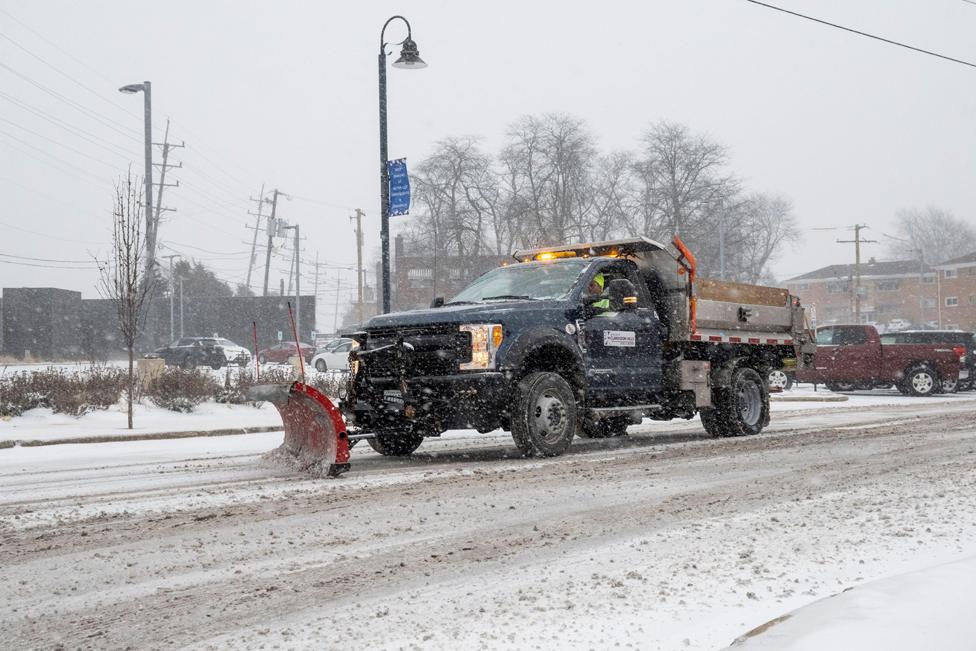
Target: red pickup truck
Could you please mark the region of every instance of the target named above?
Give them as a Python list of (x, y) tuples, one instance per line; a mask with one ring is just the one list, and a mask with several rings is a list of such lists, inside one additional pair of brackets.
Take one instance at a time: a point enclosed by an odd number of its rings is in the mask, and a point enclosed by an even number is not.
[(835, 325), (818, 328), (816, 332), (817, 349), (812, 368), (797, 371), (797, 381), (824, 384), (829, 390), (842, 391), (894, 386), (904, 394), (923, 396), (946, 390), (954, 390), (959, 380), (968, 378), (968, 371), (961, 362), (966, 353), (965, 347), (940, 344), (883, 344), (876, 329), (869, 325)]

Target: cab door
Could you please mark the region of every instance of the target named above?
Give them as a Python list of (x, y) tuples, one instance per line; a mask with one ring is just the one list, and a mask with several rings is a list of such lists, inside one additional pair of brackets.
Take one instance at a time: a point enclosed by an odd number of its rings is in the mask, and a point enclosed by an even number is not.
[(604, 275), (606, 286), (612, 279), (625, 278), (631, 281), (637, 290), (638, 303), (634, 308), (598, 311), (584, 310), (586, 317), (581, 324), (583, 351), (589, 403), (595, 406), (646, 404), (660, 389), (663, 383), (662, 370), (662, 343), (664, 329), (650, 303), (633, 263), (621, 261), (598, 266), (590, 270), (585, 287), (599, 272)]

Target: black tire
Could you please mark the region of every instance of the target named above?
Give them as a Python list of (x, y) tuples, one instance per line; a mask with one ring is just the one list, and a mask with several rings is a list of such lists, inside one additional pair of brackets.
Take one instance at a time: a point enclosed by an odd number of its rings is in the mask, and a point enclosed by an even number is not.
[(973, 390), (973, 380), (966, 380), (964, 381), (960, 381), (958, 387), (958, 391), (969, 391)]
[(768, 384), (770, 388), (779, 387), (784, 391), (788, 391), (793, 387), (794, 381), (793, 375), (782, 369), (773, 369), (769, 371), (768, 380)]
[(219, 370), (223, 365), (224, 364), (218, 361), (213, 361), (215, 362), (211, 362), (210, 367), (214, 370)]
[(536, 372), (528, 375), (519, 382), (511, 416), (511, 434), (516, 445), (525, 456), (558, 456), (568, 448), (579, 427), (578, 411), (574, 391), (566, 380), (556, 373), (546, 372)]
[(262, 365), (266, 364), (266, 358), (263, 354), (258, 356), (258, 363)]
[(185, 357), (179, 362), (179, 367), (184, 370), (193, 370), (196, 366), (193, 360), (189, 357)]
[(327, 369), (327, 365), (325, 361), (321, 359), (315, 361), (315, 367), (318, 372), (325, 372)]
[(938, 392), (940, 385), (937, 373), (930, 367), (924, 364), (920, 364), (910, 369), (905, 375), (903, 382), (905, 388), (909, 394), (917, 397), (933, 395)]
[(941, 391), (944, 393), (957, 393), (960, 389), (960, 382), (956, 379), (952, 379), (944, 378), (941, 383)]
[(417, 433), (392, 430), (377, 431), (373, 437), (366, 439), (372, 449), (383, 456), (393, 456), (398, 457), (411, 455), (423, 442), (423, 435)]
[(626, 436), (627, 432), (627, 428), (630, 423), (629, 417), (625, 416), (615, 416), (600, 419), (596, 421), (588, 419), (583, 419), (582, 425), (578, 435), (583, 438), (609, 438), (622, 436)]
[(714, 389), (712, 395), (714, 407), (701, 410), (701, 420), (707, 432), (714, 437), (734, 437), (758, 434), (769, 421), (769, 396), (765, 379), (754, 368), (740, 367), (733, 371), (730, 386)]

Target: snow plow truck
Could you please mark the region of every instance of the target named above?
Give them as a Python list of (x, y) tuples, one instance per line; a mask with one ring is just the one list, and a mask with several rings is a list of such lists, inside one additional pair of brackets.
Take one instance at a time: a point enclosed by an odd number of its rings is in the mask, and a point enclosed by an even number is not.
[(769, 423), (769, 371), (787, 365), (802, 369), (811, 367), (816, 345), (798, 298), (783, 289), (697, 278), (695, 257), (677, 236), (668, 246), (643, 238), (552, 247), (515, 252), (515, 261), (485, 273), (449, 301), (435, 299), (430, 308), (375, 316), (350, 336), (360, 344), (351, 355), (351, 372), (342, 410), (356, 437), (363, 436), (378, 453), (394, 456), (409, 455), (427, 438), (455, 428), (472, 428), (484, 433), (500, 427), (510, 432), (517, 447), (527, 456), (561, 455), (576, 436), (595, 438), (617, 436), (645, 417), (656, 419), (691, 418), (698, 413), (707, 432), (716, 438), (757, 434)]
[(697, 278), (697, 260), (677, 236), (669, 246), (642, 238), (552, 247), (515, 252), (513, 263), (488, 271), (447, 302), (437, 297), (429, 308), (375, 316), (350, 336), (359, 344), (351, 353), (347, 394), (338, 407), (303, 383), (254, 389), (277, 406), (287, 426), (282, 452), (323, 475), (336, 475), (349, 468), (349, 447), (364, 438), (380, 455), (405, 456), (415, 451), (426, 437), (437, 436), (450, 429), (473, 428), (483, 433), (503, 427), (525, 456), (555, 456), (564, 452), (576, 436), (591, 438), (617, 437), (644, 418), (663, 420), (700, 416), (706, 432), (718, 438), (758, 434), (770, 421), (768, 372), (786, 366), (800, 370), (811, 367), (816, 347), (799, 300), (784, 289)]

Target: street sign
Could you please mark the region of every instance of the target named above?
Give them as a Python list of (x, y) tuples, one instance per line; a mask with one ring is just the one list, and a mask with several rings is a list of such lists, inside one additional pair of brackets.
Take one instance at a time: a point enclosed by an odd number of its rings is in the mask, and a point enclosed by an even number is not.
[(405, 157), (397, 160), (386, 161), (389, 183), (389, 214), (393, 216), (409, 214), (410, 204), (410, 186)]

